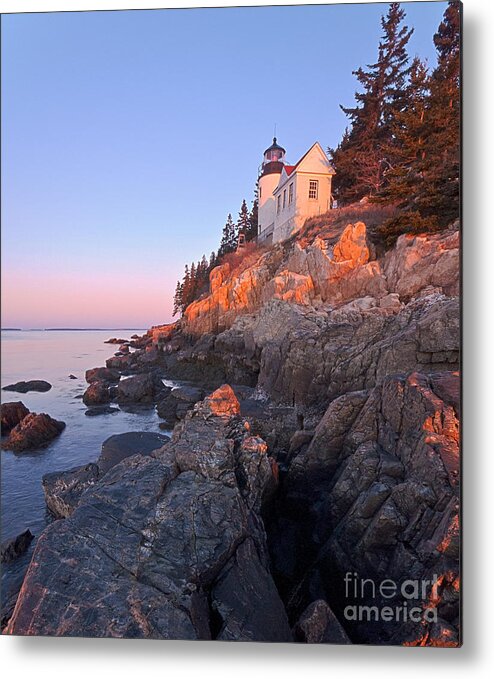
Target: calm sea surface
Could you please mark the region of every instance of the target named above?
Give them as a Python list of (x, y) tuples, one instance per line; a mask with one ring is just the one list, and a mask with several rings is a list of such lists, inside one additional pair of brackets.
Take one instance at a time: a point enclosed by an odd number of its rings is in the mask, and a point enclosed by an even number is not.
[[(47, 513), (41, 483), (42, 476), (49, 472), (68, 469), (98, 459), (103, 441), (113, 434), (135, 431), (163, 432), (159, 427), (159, 420), (154, 407), (133, 412), (123, 411), (91, 417), (85, 415), (86, 409), (80, 398), (87, 385), (84, 378), (85, 371), (90, 368), (105, 365), (105, 361), (117, 350), (118, 346), (104, 343), (111, 335), (128, 338), (133, 334), (143, 334), (138, 330), (117, 331), (1, 331), (1, 386), (22, 380), (43, 379), (52, 384), (52, 389), (45, 393), (32, 392), (25, 394), (1, 391), (2, 402), (21, 401), (33, 412), (44, 412), (66, 423), (66, 429), (48, 447), (27, 453), (17, 454), (5, 450), (1, 450), (1, 529), (2, 541), (29, 528), (37, 537), (51, 519)], [(2, 584), (9, 590), (13, 576), (19, 577), (32, 553), (33, 544), (28, 554), (2, 569)], [(77, 380), (69, 379), (70, 374), (76, 376)], [(177, 383), (164, 381), (171, 386)]]

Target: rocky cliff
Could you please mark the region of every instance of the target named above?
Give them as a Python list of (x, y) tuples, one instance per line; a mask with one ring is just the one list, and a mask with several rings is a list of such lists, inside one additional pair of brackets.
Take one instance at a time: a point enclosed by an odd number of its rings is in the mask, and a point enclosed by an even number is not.
[[(9, 633), (317, 642), (455, 646), (459, 644), (459, 234), (457, 224), (437, 235), (401, 236), (392, 249), (384, 253), (361, 221), (340, 228), (306, 230), (290, 241), (256, 253), (234, 270), (226, 263), (211, 271), (209, 293), (189, 306), (178, 323), (155, 327), (132, 344), (135, 351), (110, 358), (106, 367), (119, 375), (140, 373), (123, 390), (95, 376), (107, 399), (121, 398), (146, 382), (146, 399), (157, 402), (160, 416), (178, 422), (170, 442), (147, 456), (133, 455), (81, 487), (67, 517), (51, 525), (41, 536), (8, 629)], [(172, 375), (201, 383), (196, 395), (183, 404), (178, 393), (164, 395), (161, 378)], [(377, 618), (353, 615), (353, 603)], [(220, 389), (193, 407), (193, 402), (220, 385)], [(360, 581), (368, 582), (366, 591), (357, 589)], [(409, 597), (414, 582), (419, 590)]]
[[(257, 396), (292, 406), (301, 427), (288, 443), (281, 431), (287, 422), (262, 429), (283, 468), (276, 506), (267, 522), (273, 572), (292, 622), (314, 601), (328, 602), (354, 641), (419, 645), (456, 646), (459, 642), (459, 356), (460, 344), (459, 275), (459, 232), (456, 225), (437, 235), (401, 236), (391, 251), (379, 252), (361, 221), (334, 233), (302, 235), (265, 253), (237, 275), (224, 266), (212, 272), (210, 294), (186, 309), (181, 329), (194, 339), (175, 353), (177, 366), (256, 386)], [(422, 612), (436, 611), (434, 619), (384, 621), (347, 619), (344, 576), (349, 571), (374, 583), (387, 578), (398, 584), (410, 579), (437, 584), (426, 588), (418, 603)], [(366, 594), (359, 603), (386, 605), (387, 600)], [(406, 596), (397, 596), (394, 605), (408, 611)]]
[(335, 242), (317, 236), (303, 247), (297, 239), (293, 243), (279, 245), (264, 253), (250, 266), (240, 271), (230, 271), (229, 263), (217, 267), (210, 273), (210, 295), (193, 303), (185, 311), (182, 327), (185, 332), (195, 337), (210, 333), (218, 333), (233, 326), (239, 316), (258, 312), (268, 300), (276, 299), (294, 304), (319, 308), (338, 307), (346, 303), (362, 300), (354, 306), (362, 308), (376, 307), (395, 311), (413, 298), (434, 292), (449, 295), (459, 295), (459, 232), (453, 229), (445, 234), (433, 236), (401, 236), (393, 249), (380, 258), (375, 258), (375, 247), (368, 241), (365, 223), (357, 222), (346, 227)]

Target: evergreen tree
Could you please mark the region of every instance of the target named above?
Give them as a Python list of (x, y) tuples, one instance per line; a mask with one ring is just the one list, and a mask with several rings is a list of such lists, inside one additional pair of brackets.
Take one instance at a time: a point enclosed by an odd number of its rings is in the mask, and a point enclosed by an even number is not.
[(249, 212), (246, 201), (247, 200), (243, 199), (239, 213), (236, 226), (235, 235), (236, 239), (235, 248), (238, 244), (238, 236), (241, 230), (243, 232), (246, 239), (249, 231), (250, 225)]
[(184, 302), (187, 307), (195, 298), (197, 283), (197, 276), (196, 267), (195, 263), (192, 263), (190, 269), (190, 285), (186, 299), (185, 298)]
[(426, 218), (435, 217), (439, 226), (445, 226), (459, 216), (460, 184), (460, 8), (459, 2), (449, 2), (438, 30), (434, 37), (434, 41), (438, 55), (438, 63), (430, 78), (430, 96), (427, 125), (427, 133), (424, 144), (424, 155), (420, 168), (423, 179), (419, 191), (415, 197), (415, 205), (421, 215)]
[(205, 255), (203, 255), (199, 264), (200, 269), (201, 273), (201, 278), (204, 279), (208, 274), (208, 261)]
[(410, 71), (408, 63), (407, 45), (413, 30), (402, 24), (406, 14), (400, 7), (399, 3), (391, 3), (387, 15), (381, 19), (383, 33), (379, 46), (377, 63), (367, 66), (367, 70), (360, 68), (353, 72), (363, 90), (355, 94), (356, 106), (349, 108), (341, 106), (351, 123), (338, 147), (329, 151), (336, 170), (335, 185), (335, 194), (340, 199), (347, 202), (359, 199), (366, 195), (377, 195), (386, 181), (386, 173), (393, 165), (396, 146), (393, 142), (393, 127), (396, 114), (402, 110), (406, 102), (405, 84)]
[(419, 169), (425, 158), (425, 139), (427, 132), (427, 115), (429, 92), (429, 79), (426, 65), (417, 57), (413, 60), (410, 72), (409, 81), (404, 91), (406, 96), (406, 103), (401, 111), (397, 111), (390, 127), (392, 138), (392, 161), (386, 174), (386, 186), (380, 191), (377, 201), (383, 203), (394, 204), (402, 208), (406, 206), (417, 187), (422, 181), (422, 176)]
[(191, 278), (188, 265), (185, 265), (184, 271), (184, 275), (182, 285), (181, 298), (181, 304), (182, 312), (186, 308), (191, 291)]
[(224, 255), (234, 251), (236, 248), (236, 229), (231, 213), (228, 215), (226, 223), (223, 229), (221, 242), (218, 254), (220, 257)]
[(178, 313), (183, 311), (182, 293), (183, 287), (180, 281), (177, 281), (174, 297), (174, 303), (172, 316), (174, 316)]
[(253, 240), (257, 237), (258, 231), (258, 206), (257, 187), (256, 189), (255, 197), (253, 201), (251, 210), (249, 214), (248, 226), (246, 234), (246, 240), (249, 241)]
[(433, 232), (445, 227), (459, 216), (460, 180), (460, 7), (458, 2), (449, 2), (442, 21), (434, 37), (434, 41), (438, 55), (438, 64), (429, 78), (425, 74), (425, 67), (415, 61), (410, 76), (407, 107), (397, 119), (396, 138), (401, 150), (401, 160), (389, 174), (389, 185), (381, 197), (383, 202), (395, 202), (400, 214), (384, 223), (378, 231), (388, 246), (402, 233)]

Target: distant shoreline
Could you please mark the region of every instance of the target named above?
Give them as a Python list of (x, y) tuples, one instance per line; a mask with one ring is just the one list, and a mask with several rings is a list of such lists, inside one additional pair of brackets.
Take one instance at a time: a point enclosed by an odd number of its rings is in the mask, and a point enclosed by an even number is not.
[(41, 332), (64, 331), (97, 331), (114, 332), (119, 331), (119, 332), (132, 330), (147, 331), (147, 328), (138, 328), (134, 327), (124, 328), (66, 328), (62, 327), (60, 328), (29, 328), (25, 329), (19, 328), (1, 328), (1, 332)]

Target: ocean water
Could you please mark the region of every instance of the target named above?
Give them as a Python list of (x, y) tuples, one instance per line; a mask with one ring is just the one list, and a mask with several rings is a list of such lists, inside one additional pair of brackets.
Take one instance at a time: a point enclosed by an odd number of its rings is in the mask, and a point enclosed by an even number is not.
[[(2, 541), (14, 536), (28, 528), (37, 538), (51, 518), (46, 509), (41, 483), (42, 475), (53, 471), (64, 470), (96, 460), (100, 453), (102, 444), (110, 435), (132, 431), (146, 431), (164, 433), (159, 427), (160, 420), (154, 407), (123, 410), (113, 413), (89, 417), (85, 415), (86, 408), (80, 398), (87, 386), (84, 377), (86, 369), (105, 365), (105, 361), (118, 349), (118, 345), (103, 344), (105, 340), (112, 336), (129, 338), (133, 333), (142, 334), (142, 330), (114, 331), (1, 331), (1, 386), (22, 380), (43, 379), (52, 384), (52, 389), (45, 393), (30, 392), (26, 394), (7, 391), (0, 391), (2, 402), (21, 401), (32, 411), (46, 413), (66, 423), (66, 429), (48, 447), (20, 454), (5, 450), (1, 450), (1, 531)], [(9, 590), (13, 579), (19, 578), (29, 561), (34, 545), (34, 541), (27, 555), (2, 568), (2, 585)], [(68, 379), (71, 373), (78, 379)], [(164, 381), (171, 386), (178, 383)]]

